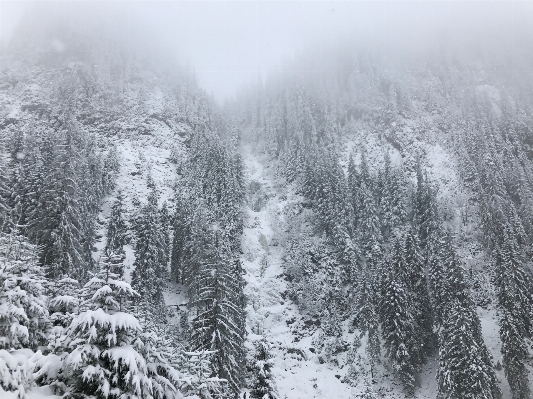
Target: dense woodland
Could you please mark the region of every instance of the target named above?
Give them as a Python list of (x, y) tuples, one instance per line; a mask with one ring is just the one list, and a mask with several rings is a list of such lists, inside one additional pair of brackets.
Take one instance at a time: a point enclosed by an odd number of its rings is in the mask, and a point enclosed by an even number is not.
[[(437, 359), (437, 397), (443, 399), (502, 399), (501, 381), (496, 374), (502, 369), (513, 399), (531, 398), (533, 294), (531, 260), (533, 253), (533, 131), (530, 57), (514, 58), (513, 65), (493, 52), (502, 51), (478, 42), (476, 57), (457, 52), (390, 56), (356, 42), (338, 48), (306, 50), (281, 73), (241, 92), (237, 99), (221, 109), (197, 86), (193, 73), (152, 53), (136, 52), (120, 41), (104, 41), (78, 32), (55, 39), (57, 32), (28, 35), (23, 29), (3, 54), (0, 89), (0, 386), (23, 397), (34, 386), (47, 386), (64, 398), (177, 398), (196, 395), (201, 398), (280, 398), (274, 375), (275, 357), (268, 333), (249, 320), (242, 235), (246, 224), (245, 207), (261, 209), (261, 202), (249, 203), (257, 188), (247, 177), (241, 147), (252, 142), (274, 168), (279, 191), (292, 200), (282, 209), (286, 224), (276, 245), (283, 246), (283, 279), (288, 285), (280, 301), (294, 303), (306, 327), (295, 332), (295, 342), (311, 335), (316, 362), (339, 366), (340, 356), (344, 356), (342, 383), (364, 389), (355, 398), (387, 397), (375, 383), (388, 373), (406, 398), (414, 397), (422, 383), (420, 374), (430, 359)], [(129, 198), (120, 190), (126, 142), (163, 148), (170, 142), (158, 136), (158, 125), (170, 131), (173, 195), (164, 197), (160, 182), (147, 167), (142, 173), (142, 195)], [(496, 309), (503, 364), (496, 363), (485, 342), (478, 309)], [(454, 190), (435, 177), (430, 166), (434, 145), (454, 159)], [(173, 309), (165, 302), (165, 287), (170, 283), (185, 287), (187, 310)], [(135, 253), (132, 268), (126, 267), (129, 247)], [(104, 218), (104, 202), (112, 204)], [(150, 107), (157, 97), (157, 112)]]

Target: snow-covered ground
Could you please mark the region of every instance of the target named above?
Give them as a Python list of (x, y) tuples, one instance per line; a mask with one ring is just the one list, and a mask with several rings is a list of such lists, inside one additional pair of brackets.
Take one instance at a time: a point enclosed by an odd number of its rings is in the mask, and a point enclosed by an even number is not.
[(287, 321), (300, 317), (296, 305), (284, 296), (288, 285), (284, 278), (283, 259), (283, 249), (281, 245), (280, 228), (284, 224), (282, 208), (291, 200), (290, 196), (285, 196), (278, 190), (279, 184), (276, 180), (273, 166), (268, 165), (267, 157), (255, 151), (251, 143), (243, 147), (243, 154), (246, 171), (246, 178), (249, 192), (251, 182), (260, 183), (261, 196), (266, 200), (260, 208), (254, 211), (249, 200), (245, 208), (245, 226), (243, 238), (243, 266), (246, 272), (245, 278), (247, 283), (245, 290), (248, 299), (247, 318), (248, 345), (251, 349), (253, 341), (259, 339), (263, 336), (272, 344), (275, 363), (273, 374), (281, 398), (297, 399), (312, 398), (350, 398), (353, 389), (335, 376), (346, 373), (335, 366), (326, 363), (320, 364), (316, 356), (309, 349), (312, 345), (310, 336), (297, 342)]

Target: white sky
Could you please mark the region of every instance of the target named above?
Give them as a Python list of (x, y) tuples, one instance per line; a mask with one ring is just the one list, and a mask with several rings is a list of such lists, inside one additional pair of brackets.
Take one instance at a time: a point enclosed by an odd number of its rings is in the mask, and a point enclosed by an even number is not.
[[(369, 37), (376, 46), (401, 37), (400, 46), (424, 43), (429, 33), (449, 35), (455, 31), (466, 31), (470, 37), (479, 32), (474, 28), (482, 23), (485, 28), (482, 34), (489, 34), (493, 27), (498, 34), (504, 34), (513, 27), (515, 20), (522, 18), (526, 8), (530, 16), (532, 8), (521, 4), (518, 12), (513, 2), (391, 2), (305, 1), (179, 1), (111, 2), (97, 2), (112, 6), (138, 23), (155, 32), (159, 40), (170, 40), (183, 63), (192, 65), (195, 69), (200, 84), (219, 101), (233, 95), (243, 85), (256, 79), (258, 72), (265, 74), (281, 66), (283, 60), (291, 57), (306, 44), (359, 36)], [(7, 38), (26, 7), (31, 3), (0, 0), (0, 37)]]

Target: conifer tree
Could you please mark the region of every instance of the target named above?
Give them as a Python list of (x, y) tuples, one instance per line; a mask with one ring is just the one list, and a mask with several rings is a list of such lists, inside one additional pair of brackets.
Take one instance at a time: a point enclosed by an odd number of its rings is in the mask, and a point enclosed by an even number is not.
[(198, 280), (198, 290), (192, 301), (192, 306), (196, 308), (196, 316), (193, 321), (191, 343), (193, 350), (211, 350), (216, 351), (213, 357), (213, 370), (219, 377), (227, 380), (232, 391), (236, 396), (243, 384), (244, 349), (243, 345), (244, 333), (244, 307), (241, 276), (235, 272), (239, 269), (234, 264), (240, 260), (234, 258), (229, 250), (229, 244), (219, 239), (220, 232), (215, 225), (208, 254), (200, 266)]
[(83, 311), (74, 318), (67, 331), (68, 340), (71, 351), (64, 359), (61, 376), (67, 387), (65, 398), (100, 398), (143, 397), (158, 399), (167, 399), (181, 397), (177, 388), (179, 383), (180, 375), (157, 349), (157, 340), (143, 333), (139, 321), (126, 311), (130, 299), (136, 294), (128, 283), (121, 280), (111, 270), (109, 263), (104, 263), (97, 274), (84, 286), (82, 293), (84, 298)]
[(124, 216), (124, 205), (122, 193), (118, 191), (115, 201), (112, 206), (106, 233), (106, 244), (104, 252), (116, 254), (118, 255), (124, 253), (123, 247), (127, 242), (127, 225)]
[(157, 203), (157, 194), (153, 189), (149, 196), (147, 204), (142, 208), (138, 227), (136, 248), (136, 256), (132, 278), (132, 285), (139, 294), (139, 297), (137, 301), (141, 319), (145, 321), (153, 317), (158, 320), (162, 321), (165, 317), (165, 308), (163, 296), (163, 289), (166, 285), (167, 275), (166, 261), (167, 257), (164, 246), (165, 241), (164, 232), (161, 227), (159, 213)]
[(278, 397), (276, 385), (273, 379), (272, 372), (272, 368), (274, 364), (273, 358), (270, 352), (270, 344), (264, 339), (263, 339), (254, 343), (254, 350), (251, 368), (252, 381), (251, 388), (251, 397), (259, 399), (275, 399)]
[(498, 387), (489, 353), (483, 340), (480, 322), (469, 294), (463, 271), (454, 249), (451, 235), (449, 231), (439, 242), (440, 250), (430, 262), (430, 272), (435, 308), (435, 317), (439, 330), (439, 369), (437, 374), (439, 398), (480, 398), (496, 399), (501, 397), (501, 393)]
[(500, 323), (500, 335), (502, 342), (502, 351), (505, 374), (508, 380), (514, 399), (529, 398), (530, 394), (528, 374), (526, 368), (527, 351), (525, 341), (531, 338), (531, 316), (533, 311), (532, 282), (530, 274), (526, 271), (522, 264), (514, 236), (510, 232), (511, 228), (506, 228), (502, 238), (502, 244), (495, 250), (496, 270), (495, 282), (498, 289), (498, 302), (501, 314)]
[(123, 215), (123, 198), (121, 193), (119, 192), (115, 201), (112, 207), (106, 233), (106, 245), (104, 249), (104, 255), (113, 265), (113, 272), (122, 277), (124, 272), (124, 265), (125, 255), (124, 246), (127, 242), (128, 235), (127, 230), (127, 225)]
[(472, 306), (455, 299), (451, 299), (451, 303), (439, 335), (439, 369), (437, 374), (438, 386), (438, 398), (454, 398), (469, 399), (480, 398), (495, 399), (501, 397), (488, 351), (480, 336), (480, 328), (479, 320)]
[(421, 365), (434, 346), (435, 340), (433, 332), (433, 319), (430, 299), (424, 267), (424, 261), (422, 256), (419, 251), (418, 243), (416, 233), (411, 229), (406, 237), (404, 251), (406, 272), (405, 279), (411, 295), (411, 303), (417, 328), (418, 340), (417, 346), (420, 350), (417, 361)]
[(54, 353), (59, 353), (63, 352), (68, 344), (65, 341), (65, 333), (74, 318), (80, 312), (81, 298), (79, 291), (79, 281), (68, 277), (64, 277), (51, 283), (49, 296), (51, 298), (48, 305), (50, 314), (51, 329), (48, 338), (48, 348)]
[(411, 308), (409, 290), (405, 282), (405, 277), (401, 274), (405, 273), (404, 255), (401, 241), (397, 240), (394, 245), (394, 249), (387, 277), (383, 281), (380, 311), (384, 347), (394, 369), (404, 386), (407, 395), (412, 395), (414, 391), (414, 386), (417, 369), (417, 358), (419, 350), (417, 346), (417, 327), (415, 317)]
[(48, 310), (44, 293), (46, 282), (42, 270), (37, 261), (37, 248), (28, 242), (16, 232), (11, 233), (0, 233), (0, 348), (7, 350), (25, 348), (35, 349), (46, 342), (46, 331), (48, 324)]

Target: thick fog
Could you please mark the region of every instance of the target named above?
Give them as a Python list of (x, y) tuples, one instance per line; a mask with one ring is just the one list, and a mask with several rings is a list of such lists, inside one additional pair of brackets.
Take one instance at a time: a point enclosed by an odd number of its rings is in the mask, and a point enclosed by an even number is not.
[(37, 3), (1, 1), (0, 5), (1, 35), (4, 50), (18, 30), (28, 33), (44, 25), (57, 32), (68, 23), (110, 35), (125, 37), (147, 49), (157, 48), (195, 70), (199, 83), (220, 102), (233, 96), (239, 88), (284, 66), (297, 53), (309, 47), (356, 41), (391, 54), (423, 51), (438, 52), (460, 47), (468, 51), (470, 45), (476, 46), (480, 43), (497, 44), (499, 48), (506, 48), (512, 58), (518, 41), (530, 41), (533, 36), (533, 3), (492, 2), (483, 3), (459, 2), (385, 2), (369, 3), (365, 2), (253, 1), (99, 2), (41, 2)]

